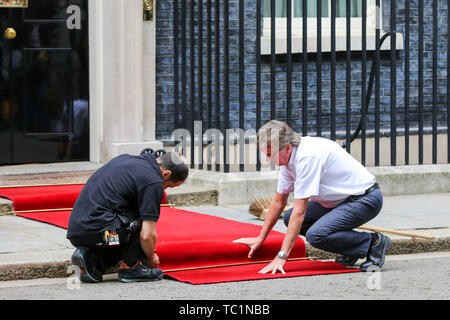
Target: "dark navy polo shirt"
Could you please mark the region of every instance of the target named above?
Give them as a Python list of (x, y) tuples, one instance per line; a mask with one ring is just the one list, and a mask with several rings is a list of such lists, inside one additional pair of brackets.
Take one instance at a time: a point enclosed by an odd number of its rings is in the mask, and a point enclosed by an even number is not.
[(120, 228), (120, 221), (118, 214), (134, 219), (139, 218), (143, 220), (158, 221), (160, 213), (160, 205), (164, 195), (163, 180), (160, 168), (154, 157), (149, 153), (141, 156), (121, 155), (111, 160), (98, 170), (90, 177), (80, 193), (75, 204), (69, 220), (67, 238), (79, 236), (90, 235), (107, 230)]

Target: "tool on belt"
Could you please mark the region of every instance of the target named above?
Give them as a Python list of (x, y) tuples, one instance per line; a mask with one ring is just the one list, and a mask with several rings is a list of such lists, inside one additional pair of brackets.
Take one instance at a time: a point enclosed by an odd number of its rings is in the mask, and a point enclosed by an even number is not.
[(131, 220), (129, 217), (123, 215), (117, 214), (122, 223), (122, 227), (118, 229), (114, 229), (108, 230), (103, 231), (103, 243), (108, 246), (111, 246), (123, 244), (129, 242), (131, 237), (131, 234), (136, 232), (140, 230), (142, 226), (142, 220), (140, 219)]
[(117, 214), (120, 220), (121, 224), (120, 228), (114, 229), (108, 229), (94, 234), (81, 236), (72, 237), (70, 240), (74, 246), (102, 247), (107, 246), (115, 246), (128, 243), (131, 239), (132, 234), (139, 232), (142, 226), (142, 220), (138, 219), (133, 220), (128, 217), (121, 215)]

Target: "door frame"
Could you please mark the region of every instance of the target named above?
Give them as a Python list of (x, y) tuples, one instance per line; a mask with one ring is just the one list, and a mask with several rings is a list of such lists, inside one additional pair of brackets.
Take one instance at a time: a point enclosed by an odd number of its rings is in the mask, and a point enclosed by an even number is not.
[[(89, 22), (90, 92), (90, 161), (98, 163), (108, 161), (113, 157), (123, 153), (137, 154), (144, 148), (160, 149), (164, 145), (155, 139), (156, 89), (156, 13), (153, 21), (143, 22), (142, 0), (115, 0), (114, 8), (106, 1), (88, 1)], [(111, 74), (117, 75), (111, 80)]]

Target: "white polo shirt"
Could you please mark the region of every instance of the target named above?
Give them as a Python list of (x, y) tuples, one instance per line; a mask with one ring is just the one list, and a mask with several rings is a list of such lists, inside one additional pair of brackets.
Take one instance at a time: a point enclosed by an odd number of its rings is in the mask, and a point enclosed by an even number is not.
[(333, 208), (342, 202), (350, 195), (358, 195), (362, 194), (376, 182), (376, 178), (360, 163), (355, 159), (344, 149), (335, 142), (324, 138), (314, 137), (302, 137), (300, 145), (293, 149), (288, 165), (280, 167), (278, 181), (277, 192), (281, 194), (287, 194), (294, 193), (294, 199), (300, 199), (309, 198), (327, 208)]

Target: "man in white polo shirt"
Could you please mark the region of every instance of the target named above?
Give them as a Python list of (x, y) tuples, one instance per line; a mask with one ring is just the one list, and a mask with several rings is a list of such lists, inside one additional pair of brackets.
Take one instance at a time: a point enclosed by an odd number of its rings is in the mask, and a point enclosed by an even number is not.
[(379, 233), (358, 232), (353, 230), (374, 218), (381, 210), (383, 199), (375, 178), (368, 170), (335, 142), (320, 137), (300, 137), (283, 121), (271, 120), (258, 131), (258, 148), (273, 162), (280, 167), (276, 196), (272, 201), (262, 229), (258, 237), (238, 239), (234, 242), (250, 246), (249, 259), (262, 244), (279, 218), (286, 205), (290, 193), (294, 193), (294, 208), (285, 213), (284, 220), (288, 229), (280, 251), (270, 264), (261, 270), (260, 273), (275, 272), (279, 271), (285, 273), (283, 268), (299, 234), (306, 236), (306, 240), (314, 247), (341, 255), (336, 261), (347, 266), (353, 266), (359, 258), (367, 258), (359, 267), (363, 272), (375, 268), (380, 268), (384, 265), (385, 253), (390, 249), (391, 239)]

